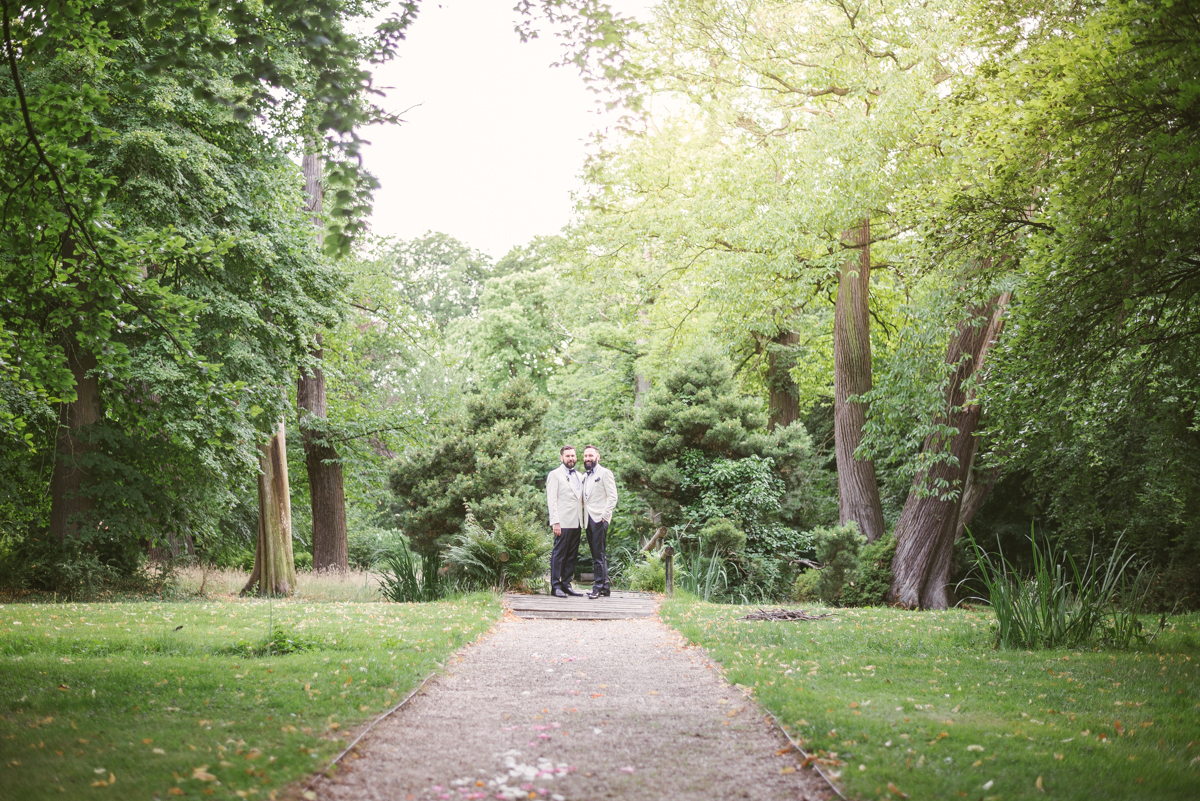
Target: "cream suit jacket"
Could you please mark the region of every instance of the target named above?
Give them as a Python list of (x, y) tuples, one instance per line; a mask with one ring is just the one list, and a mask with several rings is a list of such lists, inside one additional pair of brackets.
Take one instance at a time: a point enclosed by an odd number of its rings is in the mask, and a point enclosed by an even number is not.
[(614, 474), (609, 470), (598, 464), (593, 469), (591, 477), (584, 476), (585, 484), (584, 497), (587, 514), (594, 521), (611, 521), (618, 500), (618, 496)]
[(557, 524), (564, 528), (583, 528), (582, 474), (579, 476), (581, 490), (577, 493), (570, 480), (565, 465), (560, 465), (560, 467), (550, 472), (547, 477), (546, 487), (549, 522), (551, 526)]

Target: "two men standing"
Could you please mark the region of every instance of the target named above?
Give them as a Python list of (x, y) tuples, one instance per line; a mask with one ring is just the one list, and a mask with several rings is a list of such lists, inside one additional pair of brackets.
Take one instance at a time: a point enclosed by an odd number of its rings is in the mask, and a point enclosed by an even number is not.
[(548, 474), (546, 486), (549, 521), (555, 537), (551, 558), (551, 595), (564, 598), (583, 595), (570, 588), (578, 556), (581, 532), (586, 530), (593, 559), (594, 584), (589, 599), (610, 595), (607, 567), (606, 546), (607, 531), (618, 497), (613, 473), (599, 464), (599, 450), (590, 444), (584, 450), (585, 474), (581, 475), (575, 468), (577, 459), (574, 447), (564, 446), (560, 451), (561, 466)]

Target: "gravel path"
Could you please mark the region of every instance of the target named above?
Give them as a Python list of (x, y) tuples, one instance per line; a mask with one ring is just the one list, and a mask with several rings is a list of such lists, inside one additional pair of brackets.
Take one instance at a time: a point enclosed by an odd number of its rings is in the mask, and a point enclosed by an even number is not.
[(508, 616), (489, 637), (463, 650), (447, 670), (404, 708), (371, 731), (334, 777), (316, 784), (317, 797), (331, 801), (426, 801), (430, 799), (543, 799), (579, 801), (598, 799), (781, 799), (821, 801), (835, 797), (813, 771), (797, 770), (795, 753), (778, 754), (788, 745), (753, 701), (726, 683), (702, 649), (687, 646), (680, 636), (654, 618), (612, 621), (520, 620)]

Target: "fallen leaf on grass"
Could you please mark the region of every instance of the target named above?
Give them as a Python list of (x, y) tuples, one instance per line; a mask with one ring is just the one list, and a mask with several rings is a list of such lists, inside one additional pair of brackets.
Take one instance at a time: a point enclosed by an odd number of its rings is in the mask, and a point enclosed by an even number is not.
[(1044, 793), (1043, 780), (1042, 775), (1039, 775), (1036, 780), (1035, 785), (1038, 790)]
[(184, 795), (184, 791), (177, 787), (170, 787), (167, 792), (170, 795), (175, 795), (180, 796)]
[(981, 752), (985, 750), (983, 746), (979, 745), (972, 744), (967, 746), (967, 751), (974, 751)]
[(165, 755), (166, 753), (164, 749), (160, 748), (154, 748), (156, 749), (152, 749), (152, 753), (154, 753), (160, 755)]
[(214, 781), (218, 778), (207, 771), (208, 765), (203, 765), (193, 769), (193, 773), (192, 777), (194, 780), (205, 781)]
[(901, 791), (893, 782), (889, 782), (887, 787), (890, 792), (895, 794), (902, 798), (908, 798), (909, 796)]

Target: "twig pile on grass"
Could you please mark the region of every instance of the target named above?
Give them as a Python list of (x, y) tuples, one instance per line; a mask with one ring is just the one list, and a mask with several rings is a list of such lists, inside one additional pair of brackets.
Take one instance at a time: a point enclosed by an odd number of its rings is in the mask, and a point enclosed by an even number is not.
[(761, 609), (737, 619), (742, 620), (765, 621), (805, 621), (818, 620), (834, 616), (833, 613), (812, 614), (804, 610), (786, 609), (780, 609), (766, 610)]

